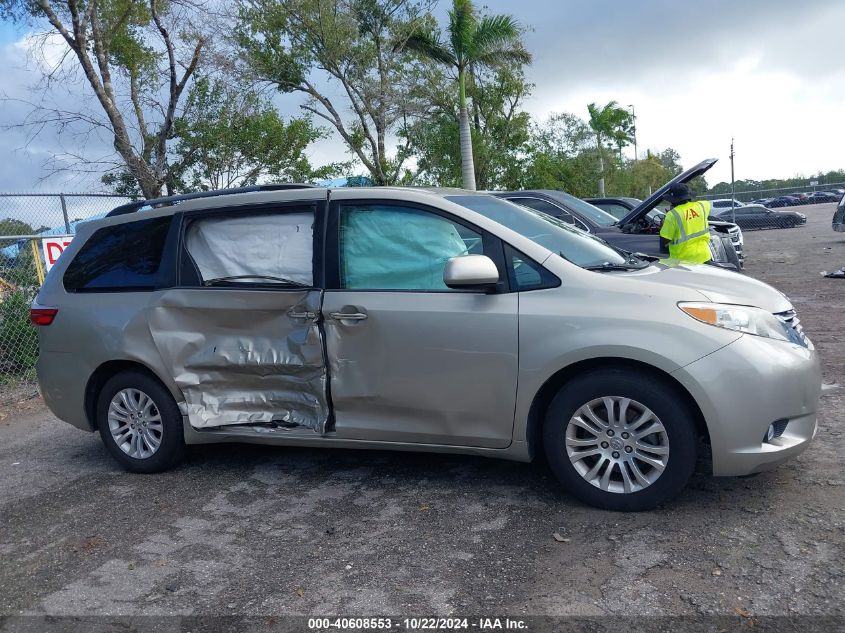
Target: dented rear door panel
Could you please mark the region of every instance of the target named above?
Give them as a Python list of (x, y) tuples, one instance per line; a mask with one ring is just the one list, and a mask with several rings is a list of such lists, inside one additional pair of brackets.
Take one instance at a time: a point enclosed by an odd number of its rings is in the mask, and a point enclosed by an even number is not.
[(329, 410), (326, 395), (327, 376), (322, 335), (318, 323), (322, 290), (290, 289), (175, 288), (164, 292), (148, 309), (147, 321), (154, 341), (175, 382), (185, 397), (189, 422), (196, 429), (238, 424), (275, 423), (288, 427), (310, 428), (320, 435), (324, 432)]
[[(185, 399), (188, 421), (197, 430), (234, 425), (268, 425), (323, 435), (330, 413), (327, 397), (328, 383), (324, 339), (319, 322), (322, 299), (322, 248), (327, 192), (302, 191), (305, 199), (205, 209), (179, 214), (179, 249), (175, 252), (177, 273), (173, 286), (160, 292), (146, 310), (146, 324), (164, 364)], [(273, 281), (248, 277), (252, 274), (291, 278), (293, 283), (307, 283), (309, 287), (276, 286)], [(205, 282), (229, 275), (246, 275), (228, 285), (210, 285)], [(310, 231), (312, 255), (308, 260), (308, 243), (298, 237)], [(205, 222), (205, 232), (196, 232), (194, 222)], [(190, 236), (205, 238), (191, 241)]]

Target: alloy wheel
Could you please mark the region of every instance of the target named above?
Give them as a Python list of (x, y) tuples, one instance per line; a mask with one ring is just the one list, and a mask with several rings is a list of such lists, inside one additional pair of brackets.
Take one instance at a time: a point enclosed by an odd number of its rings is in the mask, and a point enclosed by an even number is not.
[(110, 402), (107, 417), (109, 429), (114, 442), (121, 450), (132, 458), (145, 459), (155, 454), (161, 444), (163, 433), (163, 425), (160, 412), (153, 399), (141, 390), (130, 388), (126, 388), (117, 392)]
[(667, 465), (670, 451), (668, 434), (662, 422), (648, 407), (630, 398), (615, 396), (606, 396), (589, 401), (576, 410), (566, 429), (565, 446), (571, 464), (581, 477), (592, 485), (607, 492), (628, 494), (640, 491), (652, 485), (663, 473)]

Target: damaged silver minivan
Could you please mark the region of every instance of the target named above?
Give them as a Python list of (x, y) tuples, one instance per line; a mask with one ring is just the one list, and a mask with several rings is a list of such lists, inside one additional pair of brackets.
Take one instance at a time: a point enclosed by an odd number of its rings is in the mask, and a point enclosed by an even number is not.
[(152, 473), (175, 465), (189, 444), (223, 442), (466, 453), (528, 462), (542, 450), (560, 481), (584, 502), (611, 509), (640, 511), (668, 500), (686, 485), (701, 447), (709, 445), (714, 475), (743, 475), (771, 468), (802, 451), (814, 437), (820, 385), (819, 362), (787, 297), (763, 283), (712, 267), (675, 265), (631, 255), (555, 219), (488, 195), (465, 191), (388, 188), (325, 189), (276, 185), (172, 197), (123, 205), (103, 219), (85, 223), (49, 275), (31, 310), (40, 335), (39, 381), (44, 399), (56, 416), (86, 431), (98, 430), (107, 449), (128, 470)]

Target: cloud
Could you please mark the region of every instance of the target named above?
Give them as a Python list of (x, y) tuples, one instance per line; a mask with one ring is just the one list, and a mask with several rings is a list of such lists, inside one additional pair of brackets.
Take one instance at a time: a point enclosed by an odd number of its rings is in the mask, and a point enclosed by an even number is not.
[(26, 33), (18, 40), (11, 44), (22, 53), (24, 58), (30, 61), (39, 71), (47, 73), (59, 69), (67, 70), (72, 68), (73, 59), (67, 57), (70, 50), (65, 41), (59, 33), (53, 31), (41, 34)]
[(509, 12), (531, 28), (525, 42), (536, 58), (528, 76), (537, 86), (526, 108), (536, 117), (543, 118), (551, 111), (570, 111), (586, 117), (586, 103), (614, 101), (636, 105), (639, 149), (673, 147), (679, 151), (688, 166), (709, 155), (724, 159), (707, 174), (711, 183), (729, 179), (730, 169), (727, 159), (731, 136), (737, 139), (737, 178), (768, 178), (840, 168), (845, 164), (840, 152), (845, 136), (836, 122), (845, 98), (845, 74), (841, 62), (840, 25), (845, 23), (845, 4), (838, 0), (808, 0), (799, 4), (788, 0), (711, 0), (704, 2), (593, 0), (522, 2), (516, 12), (514, 3), (504, 0), (488, 0), (489, 12)]
[[(525, 41), (536, 58), (528, 77), (537, 87), (525, 107), (539, 120), (553, 112), (568, 111), (586, 117), (586, 103), (615, 101), (636, 106), (639, 150), (673, 148), (680, 152), (686, 166), (710, 155), (722, 159), (707, 176), (711, 184), (729, 178), (728, 154), (731, 136), (736, 138), (737, 178), (762, 178), (806, 174), (845, 166), (841, 151), (845, 138), (841, 124), (841, 104), (845, 102), (845, 68), (841, 63), (840, 25), (845, 24), (845, 3), (840, 0), (710, 0), (703, 2), (668, 0), (529, 0), (477, 0), (492, 13), (511, 13), (530, 28)], [(62, 175), (43, 180), (45, 160), (86, 143), (91, 157), (112, 154), (111, 140), (100, 135), (84, 140), (46, 129), (31, 143), (20, 129), (0, 131), (0, 190), (100, 190), (99, 177)], [(48, 38), (41, 61), (28, 58), (36, 40), (16, 32), (14, 38), (0, 39), (0, 62), (5, 71), (0, 78), (0, 93), (29, 99), (27, 88), (38, 81), (40, 64), (55, 64), (61, 59), (64, 43)], [(349, 159), (345, 146), (336, 135), (311, 147), (312, 160), (319, 164)], [(92, 98), (82, 76), (50, 93), (55, 103), (75, 105)], [(299, 115), (300, 95), (275, 95), (275, 101), (286, 116)], [(4, 103), (0, 125), (20, 120), (27, 114), (24, 106)], [(440, 0), (437, 12), (441, 19), (450, 0)], [(99, 112), (99, 105), (92, 103), (92, 112)]]
[[(839, 0), (809, 0), (799, 3), (788, 0), (711, 0), (705, 2), (678, 2), (674, 0), (572, 0), (565, 3), (551, 0), (520, 3), (515, 16), (533, 29), (526, 39), (535, 56), (533, 73), (536, 78), (561, 84), (600, 83), (608, 81), (625, 84), (647, 80), (655, 71), (663, 73), (666, 81), (671, 80), (670, 70), (683, 73), (702, 68), (718, 68), (760, 50), (783, 70), (806, 68), (807, 60), (815, 60), (815, 69), (838, 67), (836, 54), (819, 60), (817, 47), (824, 32), (832, 52), (837, 42), (837, 26), (845, 13), (845, 8)], [(497, 0), (488, 3), (490, 12), (514, 12), (514, 3)], [(777, 54), (789, 50), (789, 55)]]
[(54, 69), (62, 60), (67, 49), (58, 36), (41, 37), (26, 34), (19, 39), (0, 45), (0, 66), (5, 70), (0, 77), (0, 95), (4, 98), (0, 120), (0, 156), (4, 167), (0, 172), (0, 192), (77, 191), (100, 191), (99, 173), (83, 173), (68, 171), (53, 173), (57, 167), (69, 166), (69, 154), (83, 154), (90, 158), (102, 158), (115, 154), (110, 139), (98, 133), (91, 133), (86, 127), (68, 126), (61, 135), (51, 126), (18, 127), (31, 116), (34, 104), (70, 111), (84, 110), (99, 115), (98, 105), (93, 103), (93, 97), (69, 59), (65, 60), (63, 70), (68, 71), (45, 92), (37, 88), (45, 70)]

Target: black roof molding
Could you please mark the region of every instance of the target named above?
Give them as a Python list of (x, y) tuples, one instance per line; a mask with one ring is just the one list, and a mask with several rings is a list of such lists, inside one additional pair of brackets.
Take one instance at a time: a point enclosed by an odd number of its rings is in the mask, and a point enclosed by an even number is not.
[(244, 193), (317, 188), (317, 186), (303, 183), (274, 183), (234, 188), (189, 193), (157, 198), (134, 201), (117, 207), (108, 213), (105, 217), (113, 217), (133, 213), (145, 207), (155, 207), (175, 204), (184, 201)]

